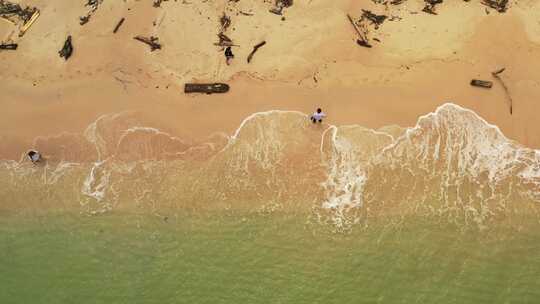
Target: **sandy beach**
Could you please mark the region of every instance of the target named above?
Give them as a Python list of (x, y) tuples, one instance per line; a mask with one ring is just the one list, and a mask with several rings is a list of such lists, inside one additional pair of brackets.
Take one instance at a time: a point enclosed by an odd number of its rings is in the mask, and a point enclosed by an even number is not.
[[(97, 0), (0, 0), (0, 303), (370, 303), (536, 303), (540, 297), (540, 52), (540, 0), (518, 0)], [(222, 83), (215, 94), (185, 93), (185, 84)], [(315, 125), (308, 116), (320, 106), (328, 116)], [(227, 66), (225, 50), (230, 44), (235, 57)]]
[[(372, 128), (395, 124), (405, 127), (413, 126), (421, 115), (431, 112), (443, 103), (450, 102), (472, 109), (489, 122), (500, 127), (506, 136), (532, 148), (540, 148), (540, 126), (537, 121), (540, 95), (540, 23), (540, 4), (532, 0), (512, 3), (504, 14), (475, 2), (445, 2), (437, 7), (437, 16), (422, 12), (422, 1), (411, 0), (399, 5), (378, 5), (370, 1), (346, 1), (298, 0), (280, 16), (270, 13), (273, 4), (266, 1), (166, 1), (156, 8), (151, 1), (103, 1), (86, 25), (79, 25), (79, 18), (89, 10), (84, 1), (35, 1), (17, 1), (40, 9), (41, 15), (24, 36), (16, 39), (19, 46), (16, 51), (0, 51), (1, 90), (0, 157), (17, 160), (37, 136), (50, 136), (65, 132), (81, 132), (100, 115), (128, 111), (140, 112), (152, 125), (182, 138), (196, 140), (217, 132), (232, 133), (244, 118), (255, 112), (277, 109), (310, 112), (318, 106), (324, 109), (331, 124), (356, 124)], [(357, 35), (345, 15), (360, 18), (362, 8), (395, 17), (392, 21), (385, 21), (377, 30), (370, 28), (373, 48), (365, 48), (356, 44)], [(222, 48), (215, 45), (220, 28), (219, 18), (225, 13), (230, 16), (231, 24), (226, 33), (239, 47), (232, 47), (236, 57), (229, 67), (225, 63)], [(185, 95), (182, 87), (188, 82), (224, 82), (231, 86), (229, 93), (209, 95)], [(157, 36), (163, 48), (153, 52), (145, 45), (133, 39), (135, 35)], [(57, 56), (68, 34), (73, 37), (74, 53), (68, 61)], [(469, 83), (474, 78), (495, 81), (492, 89), (473, 88)], [(263, 40), (267, 42), (248, 65), (246, 59), (253, 46)], [(507, 69), (501, 75), (509, 93), (491, 76), (491, 72), (503, 67)], [(13, 28), (8, 22), (0, 22), (0, 33), (7, 39)], [(115, 35), (111, 32), (121, 17), (126, 21)], [(510, 97), (513, 104), (513, 114), (509, 112)]]

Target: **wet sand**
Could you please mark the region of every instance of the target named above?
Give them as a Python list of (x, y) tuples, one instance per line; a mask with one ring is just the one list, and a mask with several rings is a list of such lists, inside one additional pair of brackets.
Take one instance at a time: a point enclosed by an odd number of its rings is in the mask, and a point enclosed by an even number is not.
[[(539, 30), (537, 4), (533, 1), (521, 1), (502, 14), (492, 10), (489, 15), (479, 3), (443, 3), (435, 16), (423, 13), (418, 1), (410, 1), (385, 13), (399, 16), (402, 20), (386, 21), (374, 35), (382, 41), (369, 50), (355, 44), (356, 35), (346, 17), (347, 13), (359, 18), (361, 7), (385, 14), (384, 6), (375, 6), (371, 1), (295, 1), (293, 6), (284, 10), (284, 19), (268, 12), (270, 3), (213, 1), (204, 3), (163, 2), (160, 8), (153, 8), (151, 1), (104, 2), (86, 25), (80, 26), (77, 19), (88, 11), (83, 2), (43, 1), (20, 1), (39, 8), (43, 14), (20, 41), (16, 52), (0, 51), (1, 90), (0, 157), (15, 159), (30, 146), (34, 137), (82, 131), (100, 115), (126, 111), (142, 112), (154, 126), (183, 138), (198, 139), (216, 132), (230, 133), (251, 113), (273, 109), (297, 110), (308, 113), (320, 105), (329, 115), (328, 123), (337, 124), (357, 124), (373, 128), (391, 124), (412, 127), (420, 116), (449, 101), (472, 109), (491, 123), (500, 127), (506, 136), (530, 147), (540, 148), (540, 134), (537, 119), (540, 96)], [(219, 18), (225, 10), (233, 23), (226, 33), (241, 47), (233, 49), (236, 57), (231, 66), (226, 66), (223, 54), (215, 44), (219, 27)], [(185, 96), (182, 84), (192, 82), (228, 82), (232, 90), (226, 94)], [(153, 52), (145, 45), (132, 39), (136, 35), (157, 35), (164, 49)], [(513, 101), (513, 116), (509, 112), (509, 101), (502, 87), (491, 76), (491, 72), (502, 67), (507, 69), (502, 75)], [(68, 34), (73, 36), (75, 51), (66, 63), (57, 53)], [(472, 87), (468, 84), (473, 77), (495, 81), (493, 90)], [(268, 43), (256, 53), (249, 65), (245, 60), (253, 45), (265, 39)], [(118, 33), (113, 35), (112, 30), (121, 17), (127, 18)], [(253, 16), (243, 16), (240, 12), (252, 12)], [(0, 23), (0, 34), (6, 26)]]

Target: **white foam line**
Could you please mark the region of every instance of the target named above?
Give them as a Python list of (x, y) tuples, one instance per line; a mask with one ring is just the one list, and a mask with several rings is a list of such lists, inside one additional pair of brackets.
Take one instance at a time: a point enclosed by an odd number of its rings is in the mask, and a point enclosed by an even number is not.
[[(413, 127), (407, 128), (405, 132), (392, 143), (383, 149), (380, 154), (382, 154), (398, 145), (400, 143), (410, 137), (411, 133), (415, 132), (421, 128), (420, 123), (424, 120), (429, 119), (440, 114), (445, 108), (456, 109), (462, 112), (468, 113), (473, 115), (479, 120), (483, 123), (489, 128), (493, 129), (507, 142), (515, 143), (515, 141), (508, 139), (500, 129), (499, 127), (488, 122), (474, 111), (463, 107), (453, 103), (446, 103), (436, 108), (435, 111), (421, 116), (419, 117), (415, 126)], [(519, 144), (517, 145), (521, 148), (524, 148)]]
[(331, 125), (322, 133), (321, 137), (320, 150), (321, 155), (323, 155), (324, 142), (326, 134), (329, 130), (331, 130), (335, 133), (332, 134), (332, 140), (335, 144), (336, 134), (337, 136), (338, 127), (334, 125)]
[(134, 127), (130, 127), (129, 129), (125, 130), (124, 130), (117, 143), (117, 149), (127, 135), (140, 131), (145, 132), (150, 132), (155, 134), (156, 135), (162, 135), (166, 136), (172, 140), (177, 141), (187, 146), (191, 145), (180, 138), (172, 135), (168, 133), (161, 131), (158, 129), (152, 127), (148, 127), (136, 126)]
[(271, 114), (280, 113), (294, 113), (302, 115), (307, 117), (308, 115), (302, 112), (298, 111), (278, 110), (271, 110), (269, 111), (261, 112), (257, 112), (250, 115), (244, 119), (234, 133), (230, 138), (230, 140), (235, 140), (238, 136), (241, 130), (247, 122), (258, 116), (266, 116)]

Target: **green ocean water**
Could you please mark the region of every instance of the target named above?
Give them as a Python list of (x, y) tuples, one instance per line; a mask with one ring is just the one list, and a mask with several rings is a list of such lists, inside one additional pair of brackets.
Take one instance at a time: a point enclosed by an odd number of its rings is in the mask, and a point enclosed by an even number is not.
[(218, 211), (159, 215), (113, 212), (97, 216), (88, 216), (75, 213), (0, 213), (0, 303), (308, 303), (538, 303), (540, 298), (540, 226), (535, 220), (519, 229), (497, 225), (488, 231), (456, 227), (417, 217), (408, 218), (397, 225), (382, 221), (366, 227), (357, 226), (347, 233), (334, 233), (332, 227), (314, 222), (309, 214), (278, 212), (267, 214), (249, 212)]

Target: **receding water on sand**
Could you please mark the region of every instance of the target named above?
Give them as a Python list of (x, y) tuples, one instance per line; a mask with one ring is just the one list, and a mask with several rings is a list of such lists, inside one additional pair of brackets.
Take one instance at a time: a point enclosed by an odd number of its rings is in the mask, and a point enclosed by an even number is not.
[(33, 145), (47, 160), (36, 167), (23, 159), (0, 161), (0, 243), (2, 247), (0, 293), (5, 303), (46, 302), (130, 303), (160, 300), (167, 303), (374, 303), (515, 303), (533, 303), (539, 297), (536, 277), (540, 270), (538, 205), (540, 201), (540, 151), (526, 148), (506, 138), (499, 129), (469, 110), (449, 103), (420, 118), (416, 126), (408, 129), (392, 126), (374, 130), (358, 126), (312, 125), (303, 113), (288, 111), (258, 112), (246, 118), (232, 135), (218, 134), (202, 139), (183, 139), (163, 131), (131, 112), (101, 116), (82, 133), (68, 133), (36, 138)]

